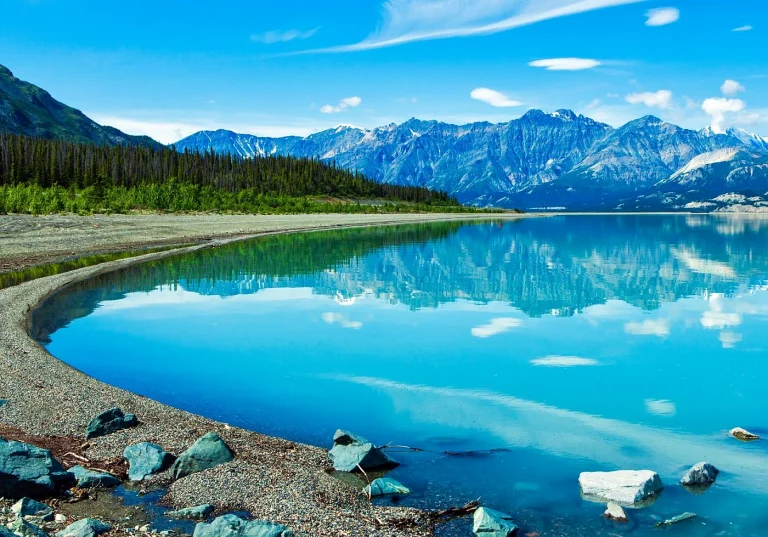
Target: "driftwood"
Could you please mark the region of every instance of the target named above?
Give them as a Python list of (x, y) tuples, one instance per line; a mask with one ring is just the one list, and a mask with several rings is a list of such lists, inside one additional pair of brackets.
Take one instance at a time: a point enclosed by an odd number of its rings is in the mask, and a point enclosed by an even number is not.
[(399, 445), (387, 444), (379, 447), (380, 450), (390, 450), (394, 452), (422, 452), (439, 454), (448, 456), (463, 457), (470, 457), (491, 455), (497, 453), (503, 453), (512, 452), (512, 450), (505, 448), (495, 448), (486, 450), (446, 451), (437, 451), (424, 449), (422, 448)]
[(480, 506), (479, 499), (470, 502), (461, 507), (451, 507), (447, 509), (429, 512), (428, 515), (431, 520), (449, 520), (466, 516), (473, 514)]

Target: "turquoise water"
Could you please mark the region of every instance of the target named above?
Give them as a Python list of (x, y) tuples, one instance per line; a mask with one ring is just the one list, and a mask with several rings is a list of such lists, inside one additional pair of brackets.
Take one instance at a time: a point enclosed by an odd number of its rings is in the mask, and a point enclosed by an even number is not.
[[(422, 448), (425, 452), (392, 453), (403, 465), (390, 474), (415, 490), (402, 504), (433, 508), (462, 504), (482, 496), (483, 504), (511, 513), (526, 532), (542, 536), (585, 535), (765, 536), (768, 528), (768, 442), (741, 443), (726, 435), (736, 425), (768, 437), (768, 221), (748, 217), (672, 216), (570, 216), (465, 224), (437, 224), (276, 236), (141, 265), (75, 286), (51, 298), (34, 316), (32, 332), (55, 356), (99, 379), (183, 409), (254, 430), (327, 447), (336, 428), (348, 428), (381, 445), (389, 443)], [(605, 506), (581, 500), (577, 481), (580, 471), (648, 469), (658, 472), (667, 487), (654, 506), (628, 512), (632, 523), (618, 526), (600, 518)], [(722, 470), (716, 484), (703, 494), (694, 495), (676, 484), (687, 467), (706, 459)], [(652, 524), (686, 511), (698, 512), (700, 518), (662, 531)], [(461, 520), (441, 528), (440, 535), (467, 535), (470, 522)], [(510, 450), (455, 457), (445, 451)]]

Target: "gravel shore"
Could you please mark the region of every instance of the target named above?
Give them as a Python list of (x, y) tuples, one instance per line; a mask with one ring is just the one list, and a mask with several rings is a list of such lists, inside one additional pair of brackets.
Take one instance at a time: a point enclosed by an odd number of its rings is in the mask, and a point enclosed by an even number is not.
[[(220, 510), (232, 509), (245, 510), (262, 519), (285, 524), (302, 536), (432, 536), (433, 524), (423, 512), (414, 509), (372, 506), (353, 488), (328, 475), (329, 462), (325, 450), (243, 430), (187, 413), (99, 382), (54, 358), (28, 336), (26, 329), (30, 311), (55, 290), (74, 282), (133, 264), (264, 233), (297, 231), (333, 227), (459, 219), (468, 219), (467, 215), (321, 215), (283, 216), (63, 216), (40, 217), (0, 216), (0, 252), (4, 270), (93, 253), (151, 245), (207, 242), (172, 251), (158, 252), (98, 265), (35, 280), (0, 291), (0, 398), (9, 400), (0, 410), (0, 435), (10, 439), (25, 439), (49, 448), (66, 462), (72, 454), (119, 472), (124, 447), (146, 440), (160, 444), (167, 450), (178, 454), (208, 431), (217, 431), (236, 453), (235, 461), (171, 483), (167, 500), (176, 508), (211, 502)], [(103, 410), (116, 406), (139, 416), (141, 426), (85, 442), (85, 428), (89, 421)]]

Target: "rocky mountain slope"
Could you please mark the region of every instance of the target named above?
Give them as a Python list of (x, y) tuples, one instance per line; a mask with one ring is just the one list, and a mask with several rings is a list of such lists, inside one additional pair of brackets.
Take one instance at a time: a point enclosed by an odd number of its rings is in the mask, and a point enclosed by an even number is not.
[(0, 64), (0, 132), (51, 139), (64, 139), (78, 142), (114, 145), (139, 145), (160, 148), (161, 144), (145, 136), (130, 136), (112, 127), (99, 125), (79, 111), (56, 100), (46, 91), (32, 84), (16, 78), (10, 70)]
[[(338, 165), (358, 170), (380, 182), (423, 186), (447, 191), (463, 202), (484, 206), (515, 207), (525, 209), (617, 210), (635, 208), (648, 210), (715, 209), (724, 207), (711, 199), (728, 194), (746, 195), (746, 200), (766, 195), (768, 189), (762, 156), (768, 156), (768, 139), (740, 130), (717, 134), (708, 129), (697, 131), (682, 128), (651, 116), (640, 118), (617, 129), (568, 110), (559, 110), (553, 113), (531, 110), (518, 119), (502, 124), (476, 123), (460, 126), (416, 119), (368, 130), (347, 126), (341, 126), (305, 137), (266, 138), (223, 131), (202, 131), (174, 144), (180, 150), (210, 150), (234, 153), (247, 158), (269, 154), (289, 154), (335, 161)], [(746, 151), (727, 166), (716, 166), (714, 162), (697, 166), (698, 174), (706, 177), (707, 187), (688, 190), (680, 187), (680, 177), (693, 171), (683, 169), (699, 156), (728, 149)]]

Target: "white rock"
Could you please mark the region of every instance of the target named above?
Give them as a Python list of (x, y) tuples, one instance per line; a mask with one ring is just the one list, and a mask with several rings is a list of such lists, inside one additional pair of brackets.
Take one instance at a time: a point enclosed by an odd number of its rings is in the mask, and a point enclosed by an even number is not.
[(61, 524), (66, 522), (67, 521), (67, 517), (64, 515), (59, 513), (55, 515), (55, 522)]
[(740, 427), (737, 427), (729, 431), (729, 434), (735, 438), (744, 441), (748, 441), (757, 440), (761, 437), (744, 429)]
[(579, 475), (579, 482), (583, 495), (589, 499), (593, 498), (597, 500), (614, 502), (624, 506), (633, 506), (653, 496), (663, 489), (663, 485), (657, 473), (647, 470), (635, 471), (623, 470), (611, 472), (584, 472)]
[(613, 502), (609, 502), (607, 505), (607, 510), (603, 513), (605, 518), (619, 522), (628, 522), (628, 518), (623, 508), (619, 505)]

